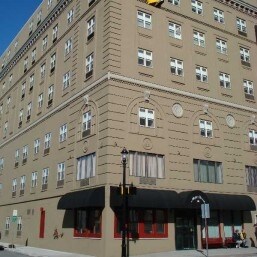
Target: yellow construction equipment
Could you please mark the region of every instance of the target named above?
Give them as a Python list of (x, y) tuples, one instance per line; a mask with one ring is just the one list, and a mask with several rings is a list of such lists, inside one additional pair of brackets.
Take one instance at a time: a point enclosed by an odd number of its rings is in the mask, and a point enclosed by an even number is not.
[(146, 0), (147, 4), (152, 5), (158, 7), (162, 6), (160, 5), (165, 1), (163, 0)]

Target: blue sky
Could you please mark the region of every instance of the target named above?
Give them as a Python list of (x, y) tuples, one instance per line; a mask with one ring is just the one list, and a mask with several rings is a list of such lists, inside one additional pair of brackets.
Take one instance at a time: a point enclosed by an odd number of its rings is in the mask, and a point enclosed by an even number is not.
[(7, 48), (14, 38), (18, 33), (37, 8), (42, 2), (42, 0), (0, 0), (0, 19), (1, 23), (0, 28), (0, 57)]

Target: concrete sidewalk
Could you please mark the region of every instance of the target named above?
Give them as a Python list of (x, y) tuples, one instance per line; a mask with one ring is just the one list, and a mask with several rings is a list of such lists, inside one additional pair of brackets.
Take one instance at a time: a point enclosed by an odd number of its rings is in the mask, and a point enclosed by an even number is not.
[[(21, 246), (15, 244), (16, 248), (8, 248), (9, 244), (0, 242), (0, 245), (3, 245), (7, 251), (11, 251), (16, 252), (27, 255), (33, 257), (96, 257), (94, 256), (72, 253), (57, 251), (46, 249), (38, 248), (27, 246)], [(214, 257), (257, 257), (257, 248), (253, 247), (248, 248), (242, 248), (214, 249), (210, 249), (207, 256)], [(181, 251), (174, 251), (158, 253), (148, 254), (144, 255), (130, 256), (133, 257), (202, 257), (206, 256), (206, 250), (183, 250)]]

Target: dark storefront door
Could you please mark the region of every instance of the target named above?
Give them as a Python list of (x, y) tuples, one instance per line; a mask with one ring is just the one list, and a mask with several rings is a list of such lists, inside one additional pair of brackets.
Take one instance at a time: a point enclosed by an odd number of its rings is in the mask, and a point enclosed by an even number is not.
[(197, 234), (195, 218), (195, 212), (191, 210), (190, 212), (189, 212), (185, 210), (181, 211), (176, 211), (175, 216), (175, 232), (176, 250), (196, 249), (197, 247)]

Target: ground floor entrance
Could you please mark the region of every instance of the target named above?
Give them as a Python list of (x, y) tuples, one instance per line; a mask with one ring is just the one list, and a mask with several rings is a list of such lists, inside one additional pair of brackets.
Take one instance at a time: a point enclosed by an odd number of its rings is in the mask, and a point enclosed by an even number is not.
[(195, 211), (189, 210), (177, 210), (175, 213), (175, 240), (176, 250), (196, 249), (197, 247), (197, 233), (196, 218)]

